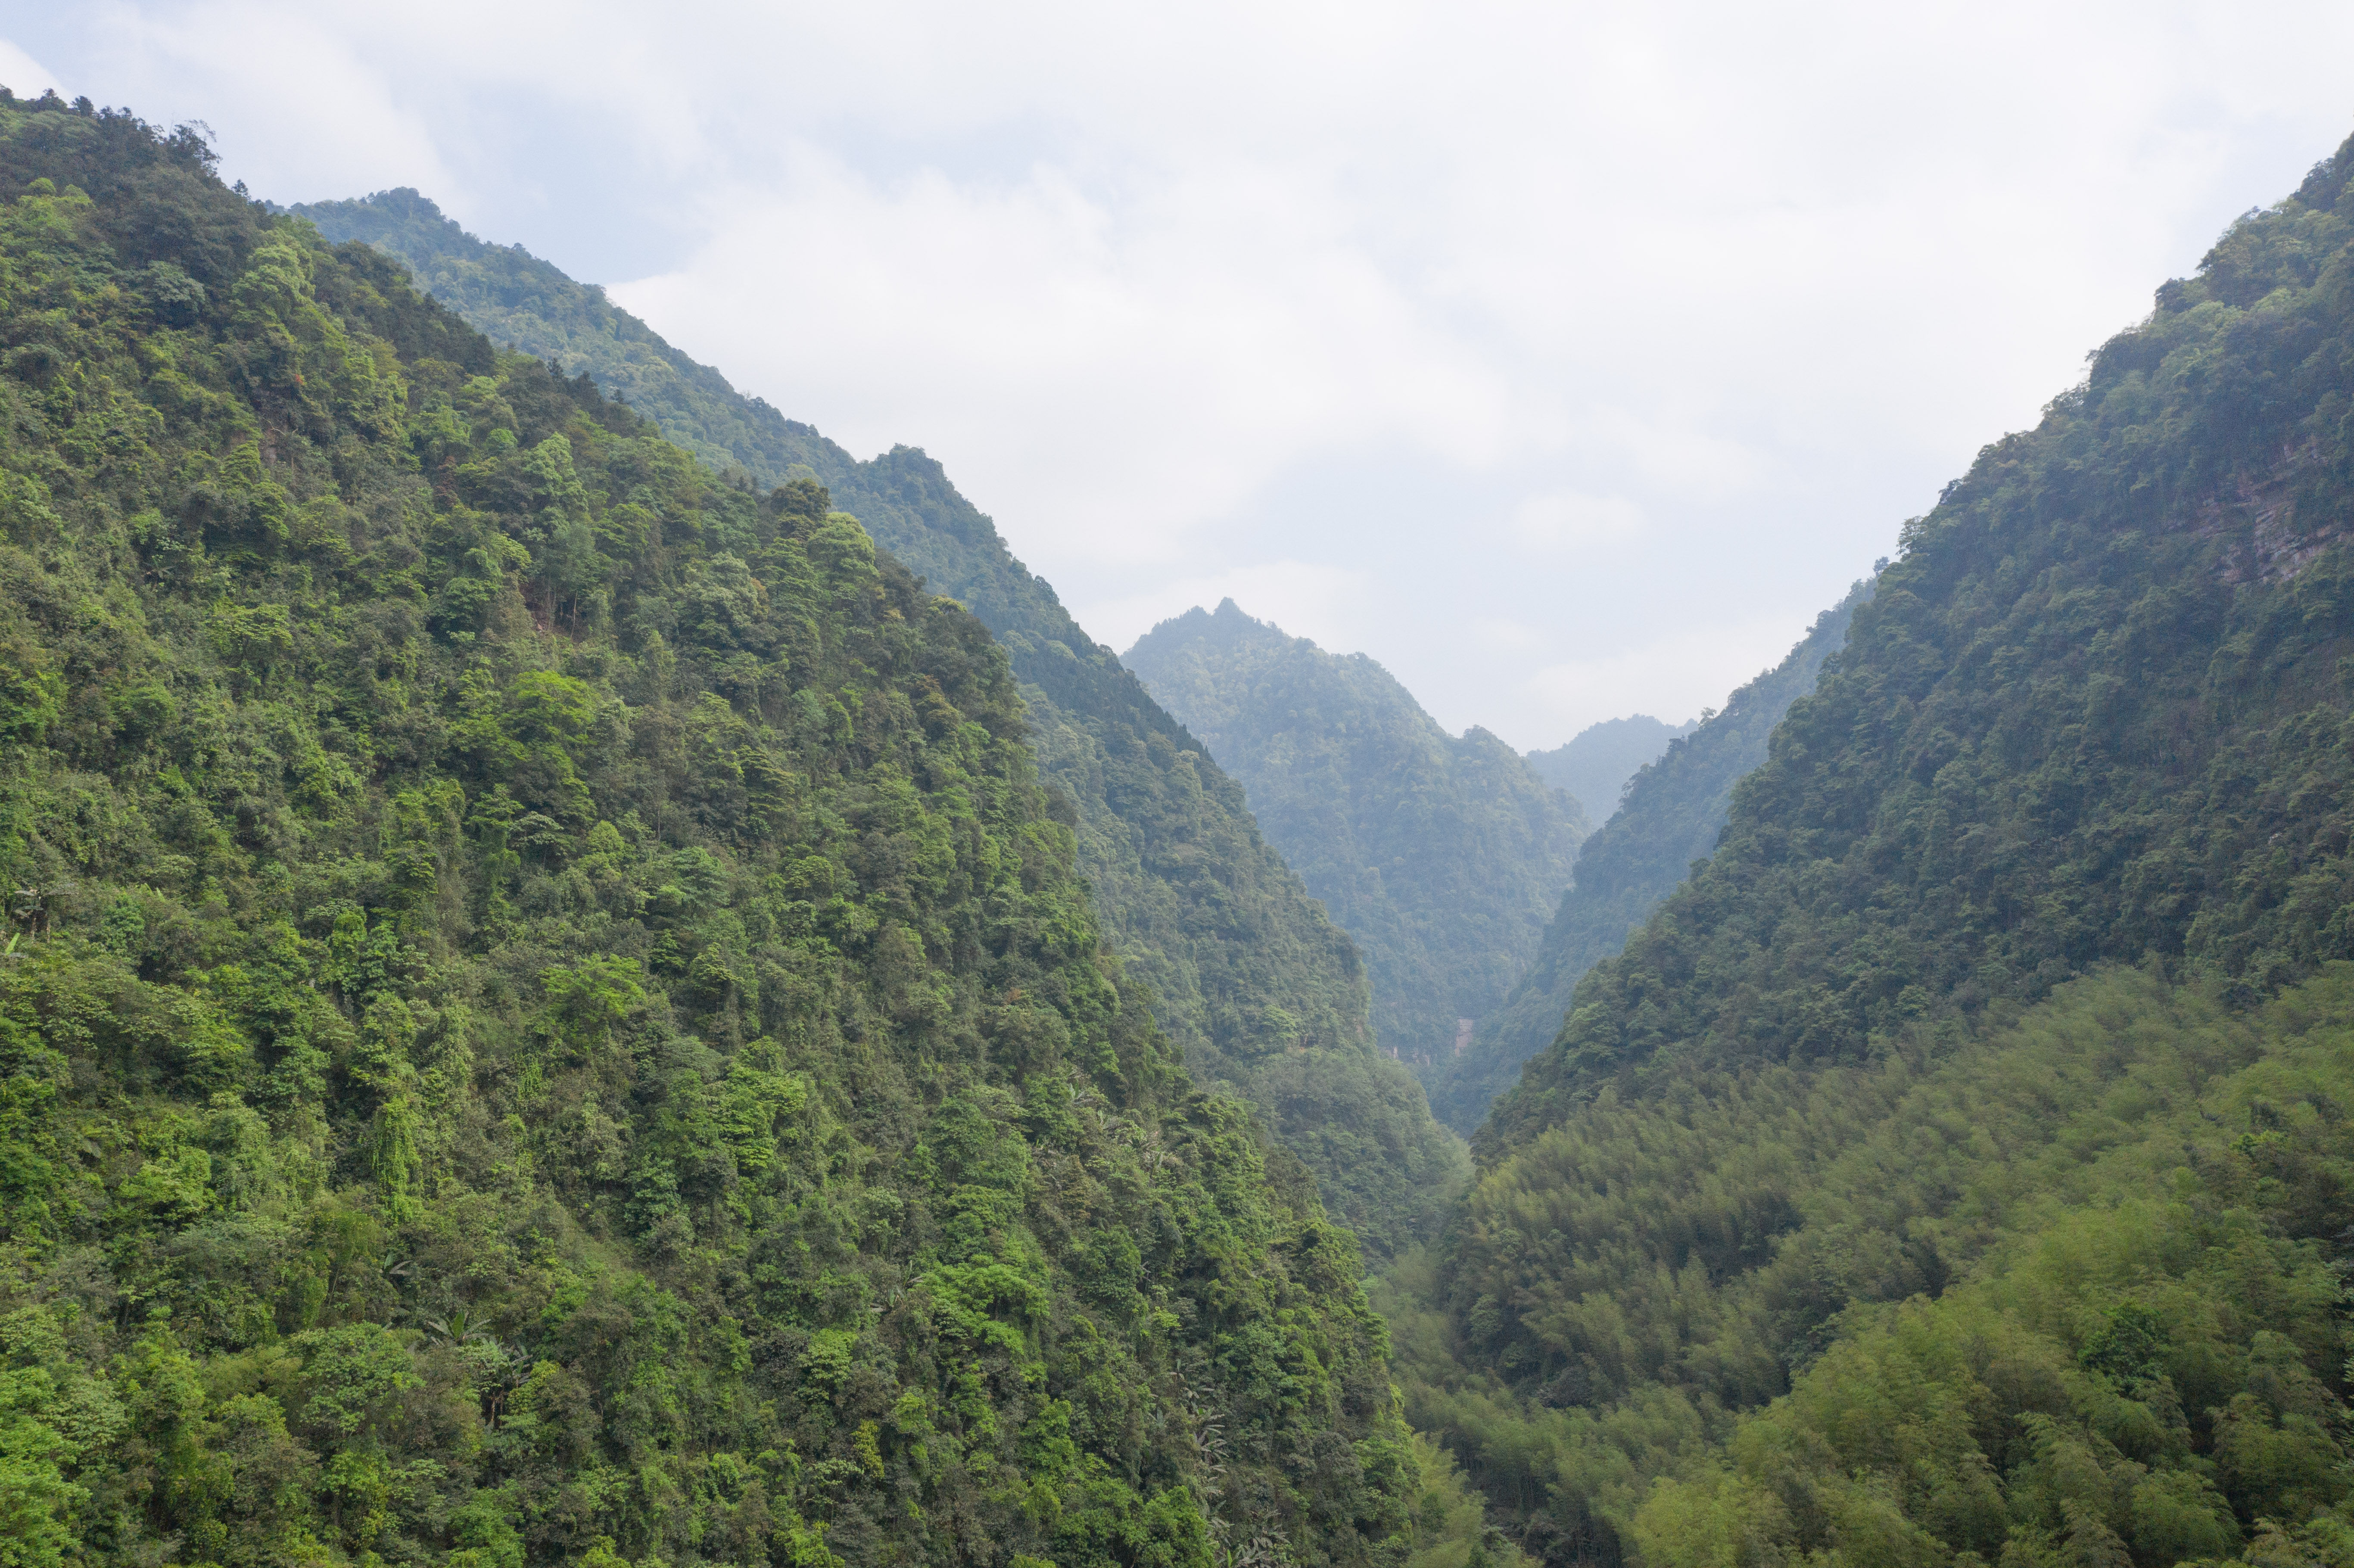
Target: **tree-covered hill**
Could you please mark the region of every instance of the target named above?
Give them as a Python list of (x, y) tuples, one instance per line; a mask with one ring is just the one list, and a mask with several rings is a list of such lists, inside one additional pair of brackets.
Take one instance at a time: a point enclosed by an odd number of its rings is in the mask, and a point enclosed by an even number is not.
[(2343, 964), (2262, 1007), (2132, 969), (2084, 978), (1983, 1039), (1912, 1040), (1874, 1064), (1695, 1068), (1660, 1092), (1623, 1097), (1611, 1085), (1485, 1175), (1468, 1204), (1459, 1254), (1411, 1257), (1374, 1296), (1390, 1319), (1409, 1414), (1458, 1455), (1526, 1546), (1546, 1562), (1707, 1568), (1730, 1563), (2171, 1564), (2239, 1558), (2277, 1568), (2339, 1568), (2354, 1531), (2345, 1379), (2344, 1221), (2354, 1157), (2344, 1106), (2354, 1074), (2354, 972)]
[(1429, 1076), (1458, 1050), (1462, 1021), (1479, 1020), (1499, 1008), (1532, 958), (1546, 918), (1565, 887), (1585, 823), (1576, 803), (1542, 782), (1521, 757), (1482, 729), (1450, 737), (1384, 670), (1363, 654), (1340, 658), (1245, 614), (1229, 599), (1213, 614), (1197, 609), (1153, 629), (1124, 656), (1154, 694), (1245, 785), (1261, 827), (1367, 955), (1378, 1040)]
[(1617, 810), (1625, 787), (1643, 767), (1659, 758), (1671, 742), (1694, 731), (1699, 720), (1672, 726), (1650, 715), (1638, 715), (1592, 724), (1562, 747), (1524, 754), (1531, 767), (1543, 781), (1571, 795), (1597, 829)]
[(2336, 913), (2354, 868), (2343, 831), (2335, 725), (2348, 700), (2338, 665), (2354, 613), (2337, 533), (2354, 501), (2354, 427), (2338, 433), (2354, 379), (2354, 285), (2338, 258), (2349, 229), (2333, 162), (2281, 207), (2249, 217), (2222, 238), (2196, 277), (2167, 286), (2149, 322), (2100, 349), (2084, 385), (2053, 402), (2039, 428), (1991, 444), (1905, 539), (1813, 695), (1792, 706), (1765, 766), (1742, 782), (1718, 853), (1627, 948), (1582, 983), (1561, 1046), (1508, 1105), (1499, 1128), (1540, 1123), (1553, 1106), (1672, 1052), (1677, 1060), (1853, 1059), (1918, 1016), (2031, 999), (2099, 961), (2179, 957), (2262, 988), (2349, 949)]
[(920, 586), (810, 480), (758, 492), (726, 482), (595, 385), (493, 344), (412, 289), (401, 267), (224, 190), (193, 132), (163, 137), (126, 114), (0, 97), (0, 866), (10, 893), (0, 959), (0, 1561), (16, 1563), (1110, 1564), (1396, 1562), (1468, 1516), (1443, 1474), (1420, 1489), (1350, 1239), (1239, 1101), (1200, 1094), (1099, 934), (1066, 810), (1039, 780), (1019, 690), (983, 624)]
[(1482, 1129), (1483, 1172), (1445, 1249), (1397, 1270), (1392, 1304), (1411, 1417), (1438, 1433), (1550, 1562), (2001, 1564), (2354, 1562), (2354, 1417), (2347, 1406), (2354, 1093), (2354, 142), (2284, 202), (2242, 219), (2028, 431), (1998, 440), (1915, 521), (1815, 686), (1776, 726), (1765, 764), (1740, 782), (1716, 853), (1578, 988), (1564, 1030)]
[[(569, 375), (588, 372), (601, 388), (656, 422), (669, 438), (722, 472), (741, 468), (760, 491), (775, 488), (796, 477), (792, 466), (839, 454), (811, 427), (788, 419), (764, 401), (738, 394), (722, 374), (672, 347), (640, 319), (611, 302), (599, 285), (579, 283), (521, 247), (491, 245), (468, 233), (415, 189), (400, 188), (357, 199), (303, 204), (284, 209), (313, 223), (331, 243), (362, 240), (404, 262), (418, 286), (500, 344), (557, 365)], [(820, 467), (817, 474), (847, 499), (859, 488)]]
[(1843, 642), (1853, 608), (1870, 590), (1861, 584), (1840, 604), (1826, 611), (1785, 660), (1729, 695), (1723, 708), (1664, 744), (1664, 752), (1635, 771), (1615, 812), (1580, 845), (1574, 883), (1548, 924), (1531, 968), (1497, 1013), (1480, 1022), (1469, 1044), (1428, 1082), (1433, 1114), (1468, 1138), (1475, 1134), (1492, 1102), (1514, 1084), (1523, 1065), (1551, 1044), (1563, 1024), (1576, 984), (1596, 962), (1617, 952), (1631, 933), (1716, 846), (1736, 782), (1765, 760), (1770, 733), (1794, 700), (1811, 689), (1823, 661)]
[(864, 462), (671, 347), (636, 318), (518, 247), (491, 246), (466, 233), (416, 191), (294, 207), (332, 240), (363, 240), (404, 261), (430, 294), (495, 339), (593, 379), (721, 471), (740, 471), (763, 490), (803, 473), (822, 481), (891, 554), (973, 611), (1005, 646), (1029, 709), (1041, 770), (1076, 806), (1080, 863), (1111, 945), (1156, 994), (1155, 1016), (1204, 1082), (1228, 1086), (1265, 1108), (1284, 1142), (1315, 1171), (1327, 1206), (1378, 1253), (1430, 1229), (1466, 1166), (1460, 1148), (1433, 1122), (1416, 1086), (1373, 1048), (1365, 980), (1356, 950), (1261, 835), (1239, 787), (1072, 618), (1048, 584), (1027, 570), (932, 458), (905, 445)]

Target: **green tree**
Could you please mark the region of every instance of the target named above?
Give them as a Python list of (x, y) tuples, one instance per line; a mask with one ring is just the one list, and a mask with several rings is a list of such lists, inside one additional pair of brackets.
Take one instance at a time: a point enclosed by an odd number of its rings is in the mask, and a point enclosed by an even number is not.
[(1200, 1092), (1101, 932), (1064, 805), (1041, 783), (1021, 689), (985, 625), (920, 583), (813, 485), (757, 493), (719, 477), (594, 383), (493, 345), (412, 288), (398, 265), (224, 190), (197, 135), (162, 135), (127, 114), (0, 97), (0, 636), (21, 718), (0, 750), (0, 874), (11, 878), (0, 1019), (0, 1552), (22, 1563), (1203, 1563), (1216, 1539), (1266, 1540), (1299, 1564), (1385, 1562), (1402, 1552), (1413, 1473), (1384, 1459), (1405, 1443), (1352, 1242), (1248, 1105)]
[[(1261, 834), (1239, 786), (1070, 615), (1051, 588), (1012, 556), (993, 524), (922, 450), (902, 445), (864, 462), (673, 347), (604, 295), (515, 247), (492, 246), (466, 233), (414, 189), (292, 208), (335, 242), (360, 240), (401, 261), (422, 288), (464, 321), (625, 400), (712, 468), (768, 492), (781, 513), (818, 524), (839, 503), (864, 525), (843, 538), (869, 539), (970, 609), (998, 638), (1020, 683), (1038, 765), (1071, 829), (1104, 934), (1131, 976), (1150, 989), (1154, 1016), (1200, 1080), (1250, 1097), (1315, 1179), (1326, 1204), (1379, 1254), (1434, 1231), (1467, 1162), (1402, 1075), (1375, 1052), (1365, 974), (1356, 948)], [(554, 614), (594, 614), (606, 568), (568, 566), (574, 546), (552, 531), (541, 550)], [(689, 622), (725, 641), (745, 620), (736, 571), (718, 556), (704, 564)], [(769, 582), (807, 568), (808, 559), (744, 556)], [(600, 538), (651, 514), (623, 505), (602, 515)]]

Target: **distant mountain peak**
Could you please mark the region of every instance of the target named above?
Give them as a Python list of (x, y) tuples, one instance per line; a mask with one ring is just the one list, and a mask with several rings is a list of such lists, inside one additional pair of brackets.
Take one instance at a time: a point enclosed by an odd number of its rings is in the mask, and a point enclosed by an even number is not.
[(1365, 952), (1379, 1043), (1426, 1075), (1468, 1039), (1464, 1022), (1495, 1011), (1529, 963), (1543, 924), (1563, 891), (1586, 822), (1579, 808), (1548, 789), (1512, 749), (1479, 726), (1451, 736), (1378, 662), (1362, 653), (1334, 654), (1244, 613), (1230, 597), (1213, 614), (1197, 609), (1156, 626), (1129, 650), (1124, 661), (1246, 790), (1264, 832)]
[(1577, 798), (1598, 826), (1617, 810), (1625, 787), (1641, 768), (1661, 756), (1671, 743), (1698, 728), (1699, 719), (1671, 726), (1648, 715), (1638, 714), (1592, 723), (1563, 747), (1527, 753), (1529, 762), (1546, 781)]

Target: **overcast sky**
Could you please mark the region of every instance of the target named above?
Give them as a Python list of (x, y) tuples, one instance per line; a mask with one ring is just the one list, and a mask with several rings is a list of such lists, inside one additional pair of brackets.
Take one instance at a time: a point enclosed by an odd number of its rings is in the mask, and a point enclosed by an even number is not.
[(673, 343), (864, 456), (900, 441), (927, 448), (1097, 637), (1121, 649), (1158, 620), (1224, 597), (1337, 651), (1370, 652), (1451, 728), (1482, 723), (1523, 748), (1555, 745), (1591, 721), (1638, 710), (1681, 720), (1776, 660), (1985, 442), (2024, 425), (2238, 213), (2281, 197), (2354, 127), (2354, 6), (2339, 4), (1850, 4), (1041, 5), (333, 3), (0, 4), (0, 81), (211, 125), (228, 176), (288, 203), (414, 185), (484, 238), (519, 242), (634, 309)]

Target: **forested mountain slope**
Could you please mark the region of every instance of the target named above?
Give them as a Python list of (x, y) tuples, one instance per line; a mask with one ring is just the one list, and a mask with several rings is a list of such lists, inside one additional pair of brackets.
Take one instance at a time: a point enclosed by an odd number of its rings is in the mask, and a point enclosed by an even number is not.
[(0, 871), (12, 893), (0, 979), (0, 1552), (14, 1563), (1389, 1563), (1409, 1552), (1415, 1470), (1350, 1242), (1239, 1101), (1201, 1095), (1102, 945), (1067, 827), (1038, 779), (1017, 686), (981, 622), (918, 585), (807, 481), (758, 495), (726, 483), (591, 382), (494, 349), (363, 245), (336, 249), (222, 188), (193, 132), (164, 139), (126, 115), (0, 99)]
[(1650, 715), (1636, 715), (1590, 725), (1563, 747), (1526, 753), (1526, 760), (1542, 779), (1574, 797), (1597, 830), (1617, 808), (1626, 785), (1645, 766), (1658, 759), (1670, 743), (1698, 728), (1697, 719), (1672, 726)]
[(2177, 956), (2261, 986), (2348, 949), (2336, 913), (2353, 867), (2339, 815), (2334, 720), (2348, 700), (2338, 666), (2349, 603), (2338, 533), (2354, 501), (2354, 429), (2338, 431), (2354, 376), (2337, 190), (2325, 172), (2293, 203), (2235, 226), (2194, 279), (2168, 286), (2150, 322), (2102, 347), (2084, 386), (2055, 401), (2038, 429), (1998, 441), (1917, 521), (1811, 697), (1792, 706), (1765, 766), (1742, 782), (1717, 854), (1627, 948), (1584, 981), (1561, 1045), (1500, 1111), (1500, 1127), (1527, 1128), (1605, 1079), (1640, 1073), (1659, 1051), (1707, 1060), (1853, 1058), (1915, 1016), (2035, 997), (2096, 961)]
[[(331, 243), (362, 240), (406, 263), (419, 287), (502, 345), (554, 363), (568, 374), (589, 373), (600, 387), (655, 421), (673, 442), (686, 448), (720, 472), (741, 468), (758, 490), (770, 490), (794, 478), (793, 464), (809, 465), (844, 499), (869, 499), (843, 481), (859, 465), (807, 425), (788, 419), (764, 401), (737, 394), (722, 374), (673, 348), (634, 315), (611, 303), (599, 285), (582, 284), (518, 246), (491, 245), (466, 232), (418, 191), (403, 187), (356, 199), (302, 204), (285, 210), (312, 222)], [(892, 488), (885, 479), (874, 490)]]
[(1499, 1012), (1481, 1022), (1470, 1044), (1428, 1083), (1433, 1114), (1469, 1138), (1477, 1131), (1491, 1103), (1513, 1085), (1525, 1063), (1550, 1046), (1564, 1021), (1575, 985), (1596, 962), (1617, 952), (1631, 933), (1716, 846), (1737, 781), (1764, 761), (1769, 736), (1792, 702), (1812, 688), (1822, 662), (1843, 643), (1854, 606), (1870, 593), (1860, 584), (1840, 604), (1825, 612), (1783, 662), (1740, 688), (1694, 729), (1666, 743), (1664, 753), (1635, 773), (1614, 813), (1580, 846), (1574, 881), (1543, 935), (1534, 961)]
[(1410, 1258), (1374, 1297), (1391, 1321), (1409, 1415), (1458, 1454), (1525, 1545), (1547, 1563), (1718, 1568), (1727, 1563), (2171, 1564), (2237, 1557), (2280, 1568), (2349, 1562), (2343, 1231), (2354, 1153), (2343, 1108), (2354, 1072), (2354, 975), (2342, 966), (2259, 1009), (2132, 969), (2085, 978), (1984, 1039), (1912, 1040), (1874, 1064), (1694, 1068), (1658, 1094), (1624, 1097), (1609, 1086), (1485, 1175), (1469, 1204), (1459, 1254)]
[(1245, 614), (1229, 599), (1213, 614), (1197, 609), (1153, 629), (1125, 655), (1126, 662), (1246, 788), (1260, 826), (1367, 955), (1378, 1040), (1429, 1075), (1455, 1054), (1462, 1019), (1476, 1021), (1499, 1007), (1532, 957), (1546, 917), (1564, 889), (1585, 822), (1575, 802), (1543, 784), (1516, 753), (1482, 729), (1449, 737), (1384, 670), (1363, 654), (1340, 658)]
[(1155, 1016), (1204, 1081), (1229, 1085), (1267, 1110), (1282, 1139), (1315, 1171), (1327, 1206), (1378, 1251), (1428, 1230), (1465, 1165), (1459, 1149), (1437, 1127), (1405, 1073), (1374, 1055), (1359, 955), (1261, 835), (1238, 787), (1006, 548), (991, 522), (954, 488), (936, 461), (907, 446), (864, 462), (668, 345), (640, 321), (521, 249), (484, 245), (412, 190), (292, 208), (333, 240), (363, 239), (404, 260), (430, 293), (495, 338), (594, 379), (718, 469), (742, 469), (763, 490), (805, 471), (826, 484), (885, 547), (941, 591), (956, 596), (998, 635), (1023, 687), (1042, 771), (1076, 806), (1080, 865), (1112, 946), (1155, 994)]
[(1393, 1303), (1412, 1418), (1440, 1432), (1550, 1561), (1782, 1563), (2354, 1563), (2346, 1355), (2354, 1147), (2354, 143), (2283, 203), (2243, 218), (2029, 431), (1998, 440), (1915, 522), (1815, 687), (1776, 727), (1766, 764), (1741, 781), (1715, 854), (1576, 990), (1567, 1023), (1483, 1130), (1484, 1170), (1446, 1250), (1398, 1270)]

